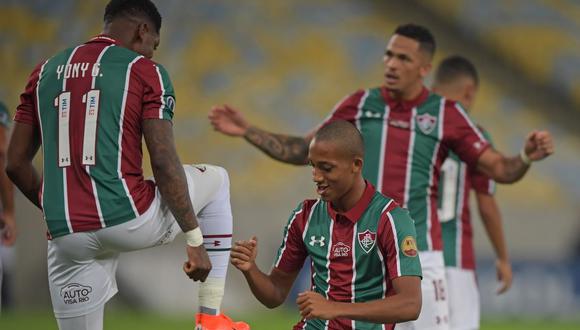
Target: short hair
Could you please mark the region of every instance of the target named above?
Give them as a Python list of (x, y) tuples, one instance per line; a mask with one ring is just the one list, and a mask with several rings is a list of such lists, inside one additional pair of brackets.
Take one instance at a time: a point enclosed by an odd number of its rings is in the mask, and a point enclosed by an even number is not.
[(104, 18), (104, 23), (110, 23), (116, 18), (122, 16), (140, 16), (148, 18), (153, 23), (157, 33), (159, 33), (161, 26), (162, 18), (155, 5), (152, 1), (148, 0), (111, 0), (107, 5), (105, 9)]
[(353, 157), (357, 156), (364, 157), (364, 145), (362, 136), (358, 129), (350, 122), (343, 120), (337, 120), (323, 126), (315, 133), (314, 138), (317, 141), (329, 141), (338, 143), (346, 151)]
[(436, 70), (435, 77), (435, 84), (444, 84), (449, 83), (460, 77), (465, 76), (470, 78), (474, 80), (475, 84), (478, 85), (479, 81), (478, 74), (476, 68), (471, 61), (464, 57), (459, 55), (454, 55), (447, 57), (441, 62)]
[(426, 52), (431, 56), (435, 55), (436, 45), (435, 39), (431, 32), (426, 28), (422, 26), (415, 24), (409, 23), (407, 24), (399, 25), (396, 29), (394, 33), (395, 34), (407, 37), (419, 42), (420, 49)]

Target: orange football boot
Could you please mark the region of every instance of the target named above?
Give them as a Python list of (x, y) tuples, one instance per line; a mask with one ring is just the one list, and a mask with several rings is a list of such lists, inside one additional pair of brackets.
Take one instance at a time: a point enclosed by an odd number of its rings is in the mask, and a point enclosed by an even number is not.
[(223, 314), (216, 315), (212, 315), (201, 313), (196, 313), (196, 325), (195, 330), (251, 330), (248, 324), (244, 322), (235, 322), (230, 318)]

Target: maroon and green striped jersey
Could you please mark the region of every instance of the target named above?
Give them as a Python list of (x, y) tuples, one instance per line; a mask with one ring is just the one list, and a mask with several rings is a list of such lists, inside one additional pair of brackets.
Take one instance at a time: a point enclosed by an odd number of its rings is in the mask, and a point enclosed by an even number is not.
[(144, 180), (142, 168), (142, 120), (147, 119), (172, 120), (175, 101), (173, 88), (167, 73), (163, 67), (124, 47), (109, 37), (100, 35), (79, 46), (62, 51), (35, 68), (22, 95), (15, 117), (15, 121), (34, 126), (40, 136), (43, 150), (43, 176), (40, 200), (50, 237), (56, 237), (75, 232), (90, 231), (115, 225), (134, 219), (148, 209), (154, 197), (155, 189), (153, 181)]
[[(441, 182), (439, 186), (439, 194), (438, 213), (441, 224), (444, 247), (444, 258), (446, 266), (471, 270), (475, 270), (475, 256), (473, 242), (473, 231), (469, 201), (470, 193), (472, 189), (478, 193), (493, 195), (495, 191), (495, 182), (490, 178), (480, 172), (475, 168), (469, 167), (455, 154), (451, 152), (441, 167)], [(485, 138), (491, 143), (491, 138), (486, 131), (479, 127)]]
[(437, 199), (440, 167), (451, 149), (469, 164), (475, 164), (480, 155), (488, 146), (487, 142), (459, 104), (432, 93), (425, 88), (417, 98), (409, 101), (394, 99), (390, 97), (385, 87), (357, 91), (348, 96), (337, 105), (325, 123), (339, 119), (350, 121), (357, 126), (363, 136), (365, 151), (363, 173), (364, 177), (376, 186), (378, 191), (392, 198), (402, 206), (410, 211), (411, 218), (415, 221), (419, 250), (442, 250), (441, 229), (437, 214)]
[[(352, 209), (345, 213), (337, 213), (330, 204), (321, 200), (306, 200), (294, 210), (285, 229), (283, 241), (279, 250), (274, 266), (287, 273), (292, 273), (300, 270), (307, 256), (311, 257), (311, 289), (334, 301), (347, 302), (365, 302), (384, 298), (394, 294), (392, 280), (401, 276), (422, 276), (416, 241), (415, 227), (407, 211), (399, 207), (396, 202), (376, 191), (372, 184), (368, 183), (362, 197)], [(345, 319), (326, 321), (317, 319), (307, 320), (302, 319), (293, 329), (392, 329), (394, 325), (383, 325)]]

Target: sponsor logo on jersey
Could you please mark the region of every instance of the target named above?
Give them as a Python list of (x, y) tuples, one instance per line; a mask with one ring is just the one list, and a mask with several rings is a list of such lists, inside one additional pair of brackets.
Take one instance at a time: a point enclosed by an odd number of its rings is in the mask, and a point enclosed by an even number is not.
[(333, 250), (333, 256), (336, 257), (348, 257), (351, 250), (350, 246), (342, 242), (339, 242), (335, 244), (332, 250)]
[(405, 256), (411, 257), (415, 257), (418, 255), (416, 242), (414, 237), (412, 236), (407, 236), (402, 240), (400, 249)]
[(92, 287), (83, 285), (76, 283), (68, 284), (61, 289), (60, 294), (65, 304), (74, 304), (88, 302), (90, 299), (89, 295), (92, 291)]
[(424, 134), (430, 134), (433, 130), (435, 127), (437, 122), (437, 118), (427, 113), (424, 114), (416, 116), (417, 125)]
[(376, 232), (372, 232), (368, 229), (362, 233), (358, 233), (358, 241), (361, 247), (367, 254), (371, 251), (375, 244), (376, 240)]
[(409, 121), (390, 119), (389, 120), (388, 122), (390, 126), (406, 129), (410, 129), (410, 125)]
[(321, 247), (325, 246), (325, 238), (324, 236), (320, 236), (320, 237), (318, 240), (315, 235), (312, 235), (310, 239), (309, 245), (311, 246), (315, 246), (315, 244), (317, 244)]
[(370, 111), (371, 110), (368, 110), (364, 112), (364, 117), (371, 118), (380, 118), (382, 117), (382, 113)]

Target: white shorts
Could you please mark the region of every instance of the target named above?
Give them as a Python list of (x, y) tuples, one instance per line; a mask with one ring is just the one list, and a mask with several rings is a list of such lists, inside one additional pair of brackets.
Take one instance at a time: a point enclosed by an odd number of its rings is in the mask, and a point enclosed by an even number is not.
[[(181, 230), (170, 211), (162, 200), (157, 189), (155, 198), (147, 211), (135, 219), (118, 225), (90, 232), (75, 233), (59, 237), (48, 241), (48, 271), (49, 285), (55, 318), (68, 318), (89, 314), (101, 307), (118, 292), (115, 276), (119, 253), (143, 249), (171, 242)], [(191, 201), (200, 221), (202, 232), (206, 232), (202, 223), (203, 212), (215, 214), (221, 212), (220, 208), (231, 216), (231, 210), (229, 202), (229, 180), (226, 170), (220, 167), (205, 164), (196, 166), (206, 170), (202, 171), (188, 165), (184, 165)], [(215, 196), (220, 196), (219, 203), (210, 203), (219, 198)]]
[(448, 285), (448, 290), (450, 318), (451, 329), (456, 330), (470, 330), (479, 329), (480, 323), (480, 307), (479, 292), (477, 284), (475, 272), (472, 270), (467, 270), (454, 267), (446, 267), (446, 273)]
[(418, 320), (397, 324), (395, 329), (418, 330), (450, 330), (449, 319), (449, 308), (447, 296), (447, 285), (443, 255), (442, 251), (420, 251), (419, 254), (422, 270), (423, 277), (421, 282), (422, 300), (422, 308)]

